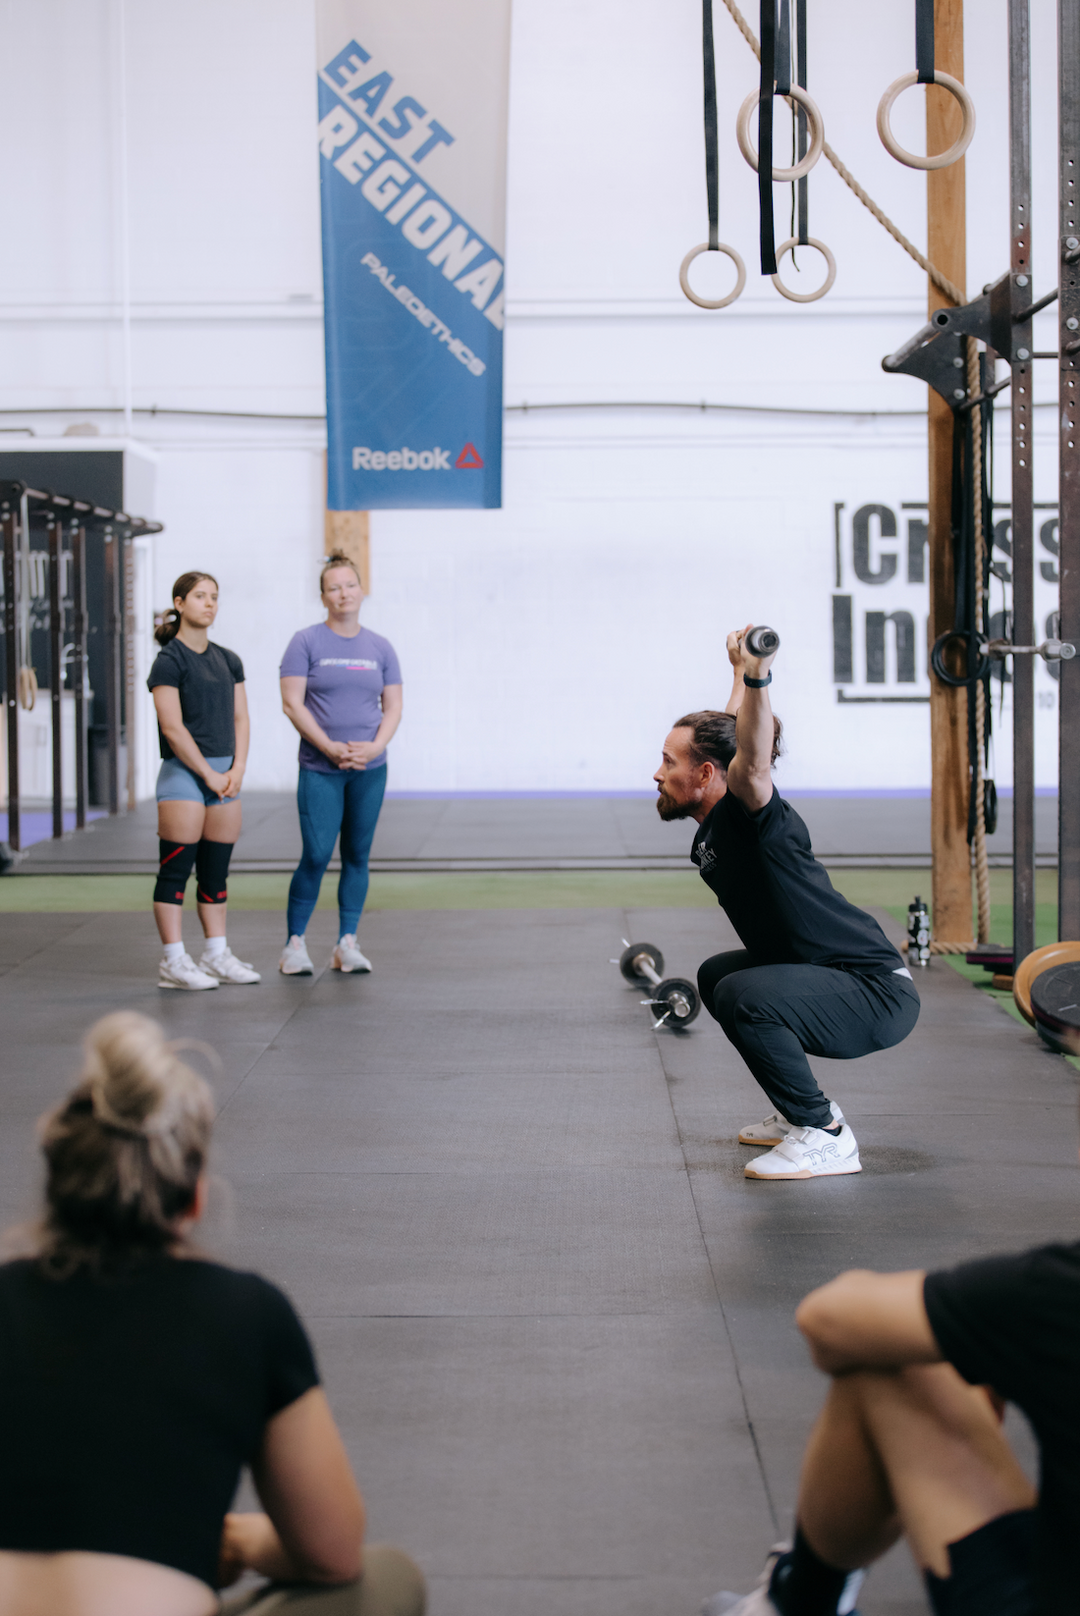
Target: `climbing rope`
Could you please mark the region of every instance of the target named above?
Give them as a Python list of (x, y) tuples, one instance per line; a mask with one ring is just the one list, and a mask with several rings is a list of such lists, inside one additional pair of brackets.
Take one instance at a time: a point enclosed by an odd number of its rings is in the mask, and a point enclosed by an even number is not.
[[(990, 883), (986, 843), (984, 766), (987, 718), (985, 681), (980, 677), (974, 685), (975, 717), (975, 767), (973, 785), (975, 796), (974, 834), (972, 841), (972, 858), (975, 872), (977, 903), (977, 936), (980, 943), (988, 941), (990, 934)], [(983, 438), (982, 407), (978, 406), (971, 411), (973, 512), (974, 516), (975, 631), (981, 633), (984, 623), (984, 580), (986, 551), (983, 521)], [(966, 340), (967, 384), (969, 398), (975, 399), (982, 392), (977, 340), (969, 335)]]
[[(954, 305), (959, 306), (966, 302), (965, 294), (928, 260), (884, 212), (853, 176), (829, 144), (825, 141), (822, 152), (843, 181), (873, 216), (924, 271), (935, 285)], [(734, 0), (723, 1), (739, 30), (760, 62), (761, 50), (757, 39)]]

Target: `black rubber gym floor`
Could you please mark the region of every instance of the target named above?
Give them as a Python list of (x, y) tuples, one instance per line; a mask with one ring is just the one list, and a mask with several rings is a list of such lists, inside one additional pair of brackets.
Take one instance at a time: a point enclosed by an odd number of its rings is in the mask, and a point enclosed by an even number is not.
[[(215, 1206), (204, 1244), (283, 1283), (306, 1317), (369, 1505), (371, 1535), (407, 1545), (430, 1576), (433, 1616), (690, 1616), (717, 1586), (748, 1588), (771, 1541), (789, 1525), (800, 1451), (823, 1390), (791, 1321), (800, 1295), (845, 1266), (932, 1266), (1078, 1233), (1075, 1071), (940, 961), (924, 974), (921, 1024), (903, 1047), (832, 1069), (823, 1080), (854, 1124), (866, 1167), (862, 1175), (808, 1183), (747, 1182), (735, 1131), (769, 1107), (706, 1015), (684, 1036), (652, 1032), (648, 1013), (609, 961), (626, 937), (660, 944), (670, 973), (691, 975), (700, 959), (732, 941), (721, 915), (704, 909), (377, 912), (360, 929), (375, 974), (349, 979), (322, 969), (333, 941), (333, 912), (316, 913), (310, 935), (321, 975), (286, 981), (275, 972), (283, 921), (264, 911), (231, 916), (230, 942), (265, 973), (262, 985), (188, 996), (155, 988), (157, 950), (149, 915), (5, 915), (1, 935), (0, 1209), (6, 1222), (32, 1212), (37, 1183), (33, 1121), (73, 1077), (80, 1034), (97, 1015), (124, 1005), (159, 1016), (175, 1035), (205, 1039), (221, 1053)], [(926, 1607), (902, 1548), (873, 1575), (860, 1607), (870, 1616), (907, 1616)]]
[[(641, 796), (387, 797), (376, 833), (372, 857), (374, 869), (569, 867), (686, 867), (690, 835), (685, 823), (661, 823), (646, 780)], [(867, 797), (792, 793), (790, 799), (808, 825), (816, 854), (826, 860), (857, 863), (930, 864), (929, 798), (896, 796)], [(157, 865), (156, 805), (146, 800), (132, 814), (95, 820), (87, 832), (33, 844), (19, 866), (22, 873), (153, 871)], [(292, 870), (301, 850), (294, 792), (244, 792), (244, 831), (233, 859), (232, 870)], [(1036, 850), (1041, 863), (1053, 863), (1057, 846), (1057, 797), (1036, 798)], [(1001, 798), (998, 830), (987, 842), (992, 861), (1011, 862), (1011, 798)]]

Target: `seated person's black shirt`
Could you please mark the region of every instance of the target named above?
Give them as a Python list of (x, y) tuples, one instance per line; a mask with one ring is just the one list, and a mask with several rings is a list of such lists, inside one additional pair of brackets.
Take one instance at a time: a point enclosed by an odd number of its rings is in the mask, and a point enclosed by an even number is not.
[(1043, 1247), (1015, 1256), (992, 1257), (926, 1276), (923, 1295), (931, 1328), (944, 1357), (972, 1384), (990, 1386), (1025, 1413), (1039, 1441), (1040, 1459), (1036, 1577), (1037, 1610), (1047, 1616), (1077, 1609), (1076, 1541), (1080, 1533), (1080, 1244)]
[(756, 964), (805, 964), (868, 972), (890, 973), (904, 968), (902, 959), (871, 915), (851, 904), (834, 889), (825, 868), (814, 859), (805, 822), (774, 788), (770, 802), (757, 813), (750, 812), (729, 790), (701, 822), (690, 854)]
[[(175, 687), (179, 693), (183, 721), (204, 758), (234, 757), (235, 753), (235, 685), (245, 681), (242, 660), (233, 652), (210, 642), (205, 652), (195, 652), (176, 637), (163, 647), (155, 659), (147, 680), (147, 688), (152, 691), (159, 686)], [(164, 760), (176, 756), (159, 726), (160, 755)]]
[(0, 1265), (0, 1549), (31, 1552), (90, 1551), (138, 1558), (175, 1568), (216, 1588), (221, 1531), (243, 1467), (258, 1454), (268, 1419), (318, 1384), (319, 1376), (305, 1331), (286, 1296), (264, 1279), (201, 1260), (161, 1258), (119, 1277), (95, 1278), (83, 1271), (61, 1281), (47, 1277), (29, 1259)]

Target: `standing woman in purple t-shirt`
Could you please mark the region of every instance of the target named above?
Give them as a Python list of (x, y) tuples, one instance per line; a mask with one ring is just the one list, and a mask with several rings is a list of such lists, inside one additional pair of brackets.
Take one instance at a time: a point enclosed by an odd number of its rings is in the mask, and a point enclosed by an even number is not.
[(358, 624), (364, 593), (355, 563), (336, 551), (324, 565), (319, 582), (327, 620), (298, 632), (289, 643), (280, 667), (283, 708), (300, 735), (298, 801), (304, 853), (289, 888), (287, 942), (279, 963), (282, 974), (313, 974), (313, 965), (305, 945), (306, 924), (316, 905), (323, 876), (340, 832), (339, 939), (333, 954), (333, 968), (344, 972), (371, 971), (371, 964), (358, 949), (356, 934), (369, 883), (368, 858), (385, 790), (387, 745), (399, 726), (402, 710), (402, 681), (397, 657), (389, 641)]

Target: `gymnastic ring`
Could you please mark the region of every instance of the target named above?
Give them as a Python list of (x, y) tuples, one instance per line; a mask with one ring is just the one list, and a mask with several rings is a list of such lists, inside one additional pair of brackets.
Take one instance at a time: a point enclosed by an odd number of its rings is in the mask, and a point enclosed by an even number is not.
[(933, 82), (949, 91), (959, 103), (963, 114), (963, 122), (960, 135), (954, 144), (944, 152), (934, 156), (921, 157), (907, 151), (898, 144), (892, 133), (889, 121), (892, 105), (900, 93), (918, 82), (918, 73), (913, 71), (898, 78), (884, 93), (877, 111), (877, 128), (881, 141), (896, 160), (908, 167), (923, 170), (937, 170), (950, 166), (964, 155), (974, 136), (976, 124), (976, 115), (973, 101), (965, 86), (954, 77), (936, 69)]
[(970, 630), (954, 629), (941, 635), (935, 640), (930, 653), (930, 662), (933, 671), (941, 683), (951, 688), (961, 688), (972, 687), (987, 676), (990, 668), (990, 661), (980, 643), (976, 641), (980, 653), (977, 668), (972, 674), (960, 677), (953, 674), (945, 667), (944, 652), (946, 645), (953, 641), (961, 641), (968, 645), (974, 637)]
[[(785, 98), (789, 103), (796, 102), (803, 108), (810, 124), (811, 136), (809, 148), (804, 156), (793, 168), (772, 168), (772, 178), (775, 183), (786, 183), (801, 179), (814, 167), (824, 149), (824, 126), (822, 114), (805, 90), (793, 84)], [(749, 128), (751, 116), (760, 99), (760, 90), (753, 90), (745, 99), (740, 108), (736, 122), (736, 133), (740, 151), (751, 168), (758, 171), (758, 156), (751, 143)]]
[(832, 287), (835, 281), (837, 270), (835, 259), (829, 248), (817, 238), (808, 238), (805, 243), (798, 242), (798, 238), (791, 238), (776, 249), (776, 260), (778, 264), (787, 252), (798, 245), (808, 245), (818, 250), (825, 258), (827, 265), (827, 276), (820, 288), (812, 292), (803, 294), (788, 289), (781, 281), (779, 271), (770, 277), (775, 287), (785, 298), (798, 303), (809, 303), (824, 297)]
[[(681, 262), (679, 273), (679, 282), (684, 295), (694, 304), (704, 309), (713, 310), (721, 309), (736, 300), (743, 291), (746, 281), (745, 265), (740, 255), (734, 248), (722, 243), (712, 250), (707, 242), (690, 250)], [(688, 274), (689, 266), (700, 254), (716, 250), (729, 257), (736, 267), (737, 273), (736, 285), (728, 295), (718, 300), (706, 300), (694, 292), (689, 283)]]

